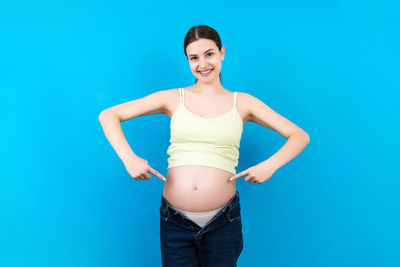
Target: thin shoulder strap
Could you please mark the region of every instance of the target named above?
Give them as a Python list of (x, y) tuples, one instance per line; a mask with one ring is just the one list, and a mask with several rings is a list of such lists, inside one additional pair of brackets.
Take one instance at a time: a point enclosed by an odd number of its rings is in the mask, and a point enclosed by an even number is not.
[(182, 88), (179, 88), (179, 93), (180, 99), (179, 97), (180, 103), (181, 105), (182, 101)]
[(181, 88), (182, 95), (181, 102), (183, 105), (184, 103), (184, 90), (185, 89)]
[(237, 99), (237, 92), (234, 92), (234, 107), (236, 107)]

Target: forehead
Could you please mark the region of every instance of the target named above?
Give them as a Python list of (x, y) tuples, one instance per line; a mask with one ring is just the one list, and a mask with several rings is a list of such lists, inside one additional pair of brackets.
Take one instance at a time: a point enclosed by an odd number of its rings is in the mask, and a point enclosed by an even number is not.
[(212, 48), (217, 49), (215, 42), (209, 39), (200, 39), (191, 43), (187, 46), (186, 50), (188, 54), (201, 54), (205, 51)]

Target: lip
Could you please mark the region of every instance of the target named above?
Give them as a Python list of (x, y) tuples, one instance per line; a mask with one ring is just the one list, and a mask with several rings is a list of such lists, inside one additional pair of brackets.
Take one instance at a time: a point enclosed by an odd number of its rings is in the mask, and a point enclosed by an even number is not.
[(201, 76), (204, 77), (209, 76), (213, 70), (214, 69), (210, 69), (206, 71), (210, 71), (209, 72), (205, 74), (201, 73), (201, 71), (198, 71)]

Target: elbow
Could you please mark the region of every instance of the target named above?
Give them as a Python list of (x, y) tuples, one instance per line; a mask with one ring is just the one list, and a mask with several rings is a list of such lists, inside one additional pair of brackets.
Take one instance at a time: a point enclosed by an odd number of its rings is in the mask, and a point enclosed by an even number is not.
[(105, 110), (104, 110), (101, 112), (100, 113), (98, 116), (98, 120), (101, 120), (105, 113)]
[(110, 113), (108, 109), (101, 111), (99, 115), (98, 114), (98, 119), (101, 121), (104, 116), (106, 116)]
[(306, 132), (303, 130), (299, 131), (296, 133), (301, 136), (305, 139), (306, 144), (309, 144), (310, 142), (310, 137), (307, 132)]
[(108, 117), (106, 118), (114, 117), (118, 118), (119, 121), (119, 117), (110, 110), (109, 109), (105, 109), (107, 110), (104, 110), (101, 112), (100, 113), (98, 116), (98, 120), (101, 121), (104, 119), (102, 118)]
[(311, 143), (310, 142), (310, 136), (305, 132), (303, 133), (302, 133), (306, 140), (307, 144)]

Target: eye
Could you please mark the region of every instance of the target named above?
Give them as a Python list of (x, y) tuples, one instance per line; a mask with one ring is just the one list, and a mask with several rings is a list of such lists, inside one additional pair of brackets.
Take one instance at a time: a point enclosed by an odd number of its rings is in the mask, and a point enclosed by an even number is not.
[[(214, 53), (213, 52), (210, 52), (206, 54), (212, 56)], [(197, 58), (198, 57), (194, 57), (190, 58), (190, 60), (193, 60)]]

